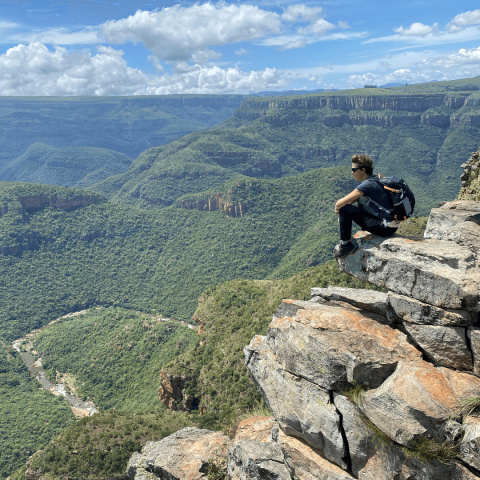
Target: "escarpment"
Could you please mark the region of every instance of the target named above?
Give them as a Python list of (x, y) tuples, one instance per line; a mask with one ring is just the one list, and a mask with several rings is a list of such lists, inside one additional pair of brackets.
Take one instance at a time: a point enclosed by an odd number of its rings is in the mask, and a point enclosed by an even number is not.
[(331, 94), (319, 94), (306, 97), (286, 97), (271, 99), (248, 99), (233, 115), (241, 122), (259, 119), (277, 126), (296, 123), (304, 117), (302, 111), (309, 110), (317, 113), (310, 116), (311, 121), (320, 122), (328, 126), (353, 125), (351, 126), (368, 125), (384, 127), (391, 127), (402, 124), (407, 125), (420, 124), (444, 128), (468, 125), (476, 126), (480, 125), (480, 115), (477, 110), (471, 108), (479, 105), (478, 91), (472, 91), (423, 94), (402, 93), (397, 89), (394, 94), (387, 90), (380, 90), (373, 94), (341, 95)]
[[(244, 350), (246, 366), (274, 417), (253, 418), (241, 423), (233, 440), (225, 440), (229, 453), (222, 456), (230, 479), (283, 479), (376, 480), (413, 479), (472, 480), (480, 478), (480, 202), (460, 198), (432, 210), (423, 237), (394, 236), (386, 239), (360, 232), (355, 236), (360, 248), (355, 253), (337, 261), (340, 270), (384, 288), (380, 291), (336, 287), (312, 288), (310, 301), (284, 299), (274, 315), (267, 334), (255, 336)], [(464, 181), (463, 190), (473, 191), (470, 181)], [(200, 471), (190, 478), (203, 478)], [(474, 153), (470, 164), (479, 159)]]
[[(267, 335), (254, 337), (245, 349), (246, 363), (260, 391), (284, 435), (277, 442), (285, 456), (291, 478), (426, 479), (480, 479), (478, 412), (480, 401), (480, 318), (480, 271), (478, 254), (480, 245), (480, 204), (474, 201), (456, 200), (431, 211), (424, 238), (395, 236), (385, 240), (363, 232), (356, 235), (359, 248), (355, 253), (337, 261), (341, 270), (387, 289), (386, 293), (333, 287), (312, 289), (311, 301), (284, 300), (274, 316)], [(290, 461), (284, 438), (294, 437), (302, 446), (305, 458), (321, 457), (321, 463), (310, 462), (308, 467)], [(253, 478), (243, 474), (235, 478)], [(306, 467), (309, 475), (300, 474)]]

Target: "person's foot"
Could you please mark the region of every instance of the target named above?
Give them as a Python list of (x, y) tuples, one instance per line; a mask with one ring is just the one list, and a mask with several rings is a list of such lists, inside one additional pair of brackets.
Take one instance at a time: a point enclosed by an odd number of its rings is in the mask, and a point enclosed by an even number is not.
[(341, 242), (338, 243), (334, 249), (333, 253), (336, 258), (341, 258), (353, 253), (357, 250), (358, 246), (357, 244), (351, 241), (350, 241), (345, 244)]

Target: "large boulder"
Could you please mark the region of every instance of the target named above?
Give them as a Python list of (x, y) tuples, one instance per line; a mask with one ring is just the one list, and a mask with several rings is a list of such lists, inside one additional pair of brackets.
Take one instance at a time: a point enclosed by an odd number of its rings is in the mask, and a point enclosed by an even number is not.
[(127, 467), (127, 475), (132, 480), (192, 480), (207, 479), (210, 463), (215, 460), (219, 464), (226, 463), (227, 451), (230, 441), (228, 437), (219, 432), (215, 432), (191, 427), (187, 427), (157, 442), (147, 442), (140, 453), (136, 453), (131, 457)]
[(390, 438), (396, 442), (407, 447), (412, 447), (419, 436), (437, 437), (444, 422), (455, 414), (455, 410), (462, 398), (473, 396), (480, 396), (480, 379), (470, 374), (453, 371), (443, 367), (437, 368), (425, 361), (416, 362), (400, 362), (395, 371), (379, 388), (367, 392), (362, 396), (361, 408), (365, 415), (372, 422)]
[(374, 455), (369, 460), (365, 467), (358, 474), (358, 480), (478, 480), (478, 477), (460, 464), (449, 461), (441, 460), (422, 461), (407, 451), (395, 445), (385, 445), (379, 444)]
[(363, 310), (375, 313), (383, 316), (387, 318), (391, 318), (391, 313), (389, 309), (387, 293), (381, 292), (374, 290), (349, 288), (343, 287), (330, 286), (327, 288), (312, 287), (311, 292), (311, 300), (322, 304), (322, 300), (327, 301), (332, 301), (345, 302)]
[(252, 376), (268, 406), (283, 431), (287, 434), (301, 439), (313, 448), (322, 452), (327, 459), (343, 468), (347, 467), (344, 459), (346, 455), (345, 446), (340, 428), (340, 418), (334, 406), (330, 402), (329, 393), (313, 383), (303, 378), (291, 374), (279, 364), (267, 338), (256, 336), (246, 349), (249, 358), (248, 367)]
[(460, 370), (472, 370), (473, 366), (472, 354), (467, 345), (466, 333), (466, 329), (461, 327), (425, 325), (420, 325), (404, 322), (404, 326), (412, 338), (422, 349), (425, 353), (428, 359), (438, 366), (443, 366)]
[(346, 397), (338, 393), (334, 393), (334, 403), (341, 415), (342, 419), (342, 425), (348, 446), (349, 456), (351, 469), (354, 476), (358, 477), (359, 472), (363, 469), (371, 457), (374, 456), (378, 446), (378, 442), (374, 429), (370, 427), (366, 418), (360, 409)]
[(282, 450), (278, 442), (272, 436), (272, 430), (275, 436), (278, 436), (278, 428), (277, 423), (273, 417), (252, 417), (241, 422), (237, 427), (235, 437), (232, 445), (229, 450), (228, 463), (228, 475), (231, 480), (290, 480), (291, 478), (288, 470), (284, 463), (284, 459)]
[[(480, 202), (472, 201), (458, 200), (452, 202), (444, 203), (441, 207), (432, 209), (430, 213), (426, 228), (424, 234), (424, 238), (447, 239), (452, 239), (452, 232), (457, 232), (463, 229), (471, 227), (480, 227)], [(480, 248), (480, 238), (477, 237), (475, 244)], [(458, 239), (462, 241), (460, 236)]]
[(341, 270), (354, 276), (387, 288), (396, 293), (414, 298), (428, 304), (442, 308), (462, 310), (477, 308), (480, 300), (480, 271), (477, 264), (477, 257), (471, 249), (448, 240), (410, 238), (395, 236), (386, 239), (362, 232), (355, 234), (359, 247), (355, 253), (337, 260)]
[(477, 315), (465, 310), (443, 309), (420, 301), (414, 298), (401, 295), (392, 292), (388, 292), (388, 306), (395, 315), (410, 323), (417, 324), (448, 326), (466, 326), (471, 325), (477, 321)]
[(364, 312), (354, 307), (288, 300), (284, 300), (269, 326), (268, 340), (277, 360), (286, 371), (306, 379), (327, 390), (335, 390), (340, 391), (355, 384), (363, 384), (373, 387), (379, 386), (394, 370), (400, 360), (412, 361), (421, 358), (421, 353), (408, 342), (405, 334), (384, 324), (384, 318), (369, 312)]
[(301, 441), (297, 439), (280, 432), (279, 439), (284, 455), (285, 461), (290, 471), (292, 478), (296, 480), (353, 480), (354, 478), (337, 466), (327, 461), (317, 452)]

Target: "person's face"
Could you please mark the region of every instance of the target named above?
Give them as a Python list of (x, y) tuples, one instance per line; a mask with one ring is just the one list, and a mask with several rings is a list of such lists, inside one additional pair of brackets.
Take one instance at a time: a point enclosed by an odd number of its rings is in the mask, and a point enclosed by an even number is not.
[(364, 170), (360, 169), (358, 164), (352, 163), (352, 175), (353, 175), (355, 180), (358, 181), (362, 180), (365, 174)]

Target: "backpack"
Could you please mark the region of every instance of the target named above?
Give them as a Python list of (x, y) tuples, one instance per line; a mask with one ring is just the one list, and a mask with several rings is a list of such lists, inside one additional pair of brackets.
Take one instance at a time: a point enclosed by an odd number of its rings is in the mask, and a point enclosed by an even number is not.
[(415, 197), (412, 191), (403, 179), (395, 176), (387, 177), (383, 177), (381, 174), (377, 177), (370, 177), (386, 190), (391, 201), (391, 209), (386, 209), (372, 199), (369, 200), (375, 204), (380, 211), (379, 216), (384, 218), (386, 217), (393, 221), (402, 222), (407, 220), (413, 214), (415, 203)]

